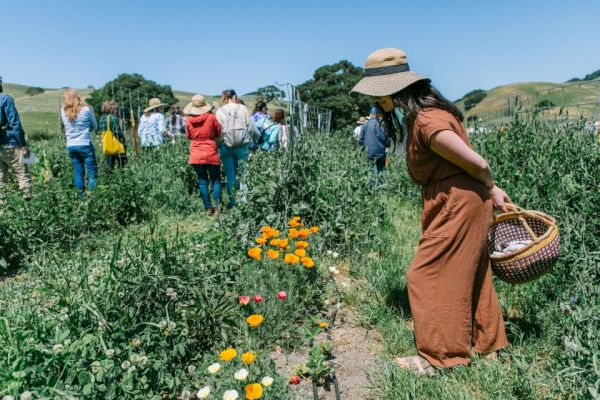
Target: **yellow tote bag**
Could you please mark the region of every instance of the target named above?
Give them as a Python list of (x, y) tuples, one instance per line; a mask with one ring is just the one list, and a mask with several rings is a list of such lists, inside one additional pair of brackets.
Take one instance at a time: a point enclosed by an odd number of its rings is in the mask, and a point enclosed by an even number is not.
[(106, 130), (103, 132), (102, 139), (103, 154), (113, 156), (119, 155), (125, 153), (125, 149), (123, 144), (118, 140), (112, 131), (110, 127), (110, 119), (111, 117), (109, 113), (106, 117)]

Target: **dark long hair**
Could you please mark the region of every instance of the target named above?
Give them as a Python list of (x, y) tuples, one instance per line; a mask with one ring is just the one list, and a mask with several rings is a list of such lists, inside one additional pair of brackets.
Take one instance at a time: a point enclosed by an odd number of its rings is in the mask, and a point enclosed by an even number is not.
[[(431, 84), (429, 80), (421, 80), (396, 93), (391, 96), (395, 106), (399, 107), (404, 112), (404, 126), (410, 131), (420, 111), (429, 108), (434, 108), (446, 111), (453, 115), (461, 122), (464, 118), (462, 113), (452, 102), (447, 99)], [(382, 112), (390, 136), (395, 144), (400, 143), (404, 140), (404, 130), (401, 124), (394, 121), (393, 112)]]
[(262, 101), (258, 101), (260, 102), (257, 102), (254, 109), (254, 113), (261, 112), (265, 109), (267, 108), (267, 106), (266, 102)]

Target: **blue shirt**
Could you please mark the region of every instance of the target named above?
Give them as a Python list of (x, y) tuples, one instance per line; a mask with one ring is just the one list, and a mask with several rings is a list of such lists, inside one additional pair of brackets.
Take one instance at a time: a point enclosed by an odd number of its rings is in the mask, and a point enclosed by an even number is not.
[(21, 122), (12, 97), (4, 94), (0, 94), (0, 146), (12, 146), (23, 147), (27, 146), (25, 138), (25, 134), (22, 128)]
[(86, 146), (92, 143), (91, 133), (99, 129), (93, 112), (90, 107), (86, 106), (82, 107), (74, 121), (70, 121), (63, 110), (61, 110), (61, 116), (64, 127), (67, 140), (67, 147), (74, 146)]
[(386, 156), (386, 148), (390, 146), (391, 142), (389, 137), (386, 132), (384, 123), (382, 120), (375, 118), (371, 118), (367, 123), (362, 126), (359, 138), (359, 144), (367, 149), (368, 158), (380, 158)]

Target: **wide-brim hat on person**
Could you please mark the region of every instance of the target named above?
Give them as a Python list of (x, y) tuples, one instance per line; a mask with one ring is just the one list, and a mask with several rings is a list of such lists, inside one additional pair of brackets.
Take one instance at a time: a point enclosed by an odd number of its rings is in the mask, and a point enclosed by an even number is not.
[(189, 115), (195, 116), (202, 115), (211, 111), (214, 107), (211, 105), (207, 104), (206, 100), (203, 95), (197, 94), (192, 97), (192, 101), (185, 106), (183, 112), (184, 114)]
[(378, 97), (391, 95), (402, 90), (416, 82), (429, 79), (423, 76), (410, 71), (409, 66), (405, 52), (399, 49), (391, 48), (383, 48), (372, 53), (366, 58), (363, 77), (354, 87), (350, 93), (354, 95), (359, 94), (364, 94), (369, 96)]
[(167, 106), (167, 104), (160, 102), (162, 101), (158, 98), (153, 98), (149, 100), (149, 105), (145, 110), (144, 108), (144, 112), (148, 112), (154, 109), (161, 107)]
[(359, 124), (364, 124), (369, 120), (366, 118), (361, 116), (356, 123)]

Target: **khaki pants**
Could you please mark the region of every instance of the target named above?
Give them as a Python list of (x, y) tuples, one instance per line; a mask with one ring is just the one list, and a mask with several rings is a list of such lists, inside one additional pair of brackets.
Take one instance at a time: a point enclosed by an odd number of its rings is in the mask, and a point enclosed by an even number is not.
[(11, 148), (0, 148), (0, 198), (4, 201), (4, 192), (8, 177), (9, 167), (14, 170), (17, 177), (18, 185), (22, 192), (25, 198), (30, 198), (32, 194), (32, 188), (31, 177), (27, 169), (27, 166), (19, 162), (19, 157), (22, 151), (18, 148), (15, 147)]

